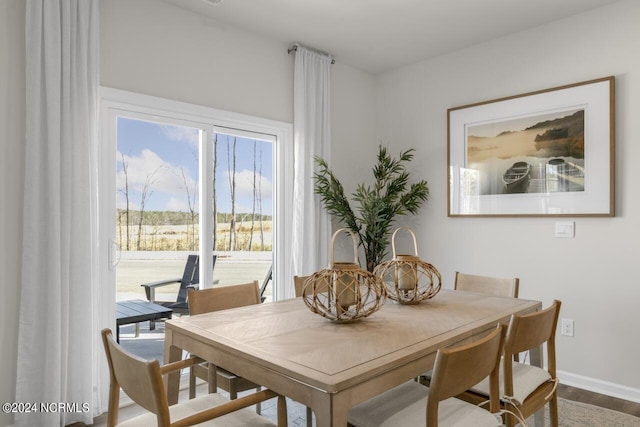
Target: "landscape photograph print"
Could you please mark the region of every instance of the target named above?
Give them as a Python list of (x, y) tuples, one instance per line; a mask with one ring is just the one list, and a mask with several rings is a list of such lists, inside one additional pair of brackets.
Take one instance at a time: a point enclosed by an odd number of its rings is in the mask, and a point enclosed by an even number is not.
[(576, 107), (559, 111), (547, 111), (521, 117), (495, 120), (478, 124), (467, 124), (466, 129), (466, 168), (477, 172), (477, 182), (479, 195), (502, 195), (531, 193), (580, 192), (585, 190), (585, 149), (584, 145), (585, 123), (585, 108)]

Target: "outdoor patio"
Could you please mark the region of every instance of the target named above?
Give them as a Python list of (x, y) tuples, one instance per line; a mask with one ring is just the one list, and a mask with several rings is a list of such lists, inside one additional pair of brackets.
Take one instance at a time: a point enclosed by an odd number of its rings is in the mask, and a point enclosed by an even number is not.
[[(146, 299), (144, 289), (140, 284), (181, 277), (184, 270), (187, 256), (190, 252), (154, 252), (134, 251), (132, 252), (122, 252), (122, 257), (117, 267), (116, 294), (116, 301), (135, 299)], [(218, 252), (213, 274), (214, 279), (219, 281), (217, 287), (250, 282), (256, 279), (261, 286), (272, 264), (271, 252), (232, 252), (226, 253)], [(158, 299), (169, 301), (176, 298), (179, 284), (158, 288), (156, 295)], [(270, 285), (264, 295), (270, 302), (272, 293)]]

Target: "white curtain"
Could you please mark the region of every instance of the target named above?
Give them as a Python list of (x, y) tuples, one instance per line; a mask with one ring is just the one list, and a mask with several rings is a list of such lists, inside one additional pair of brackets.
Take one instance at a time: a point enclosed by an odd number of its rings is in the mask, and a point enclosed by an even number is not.
[[(291, 275), (308, 275), (327, 267), (328, 251), (331, 227), (330, 218), (323, 206), (319, 197), (314, 194), (313, 176), (315, 168), (314, 155), (318, 155), (328, 161), (330, 156), (330, 69), (332, 60), (330, 56), (312, 51), (298, 45), (295, 56), (294, 83), (294, 191), (291, 260)], [(285, 292), (285, 297), (293, 297), (293, 289), (291, 285)]]
[(97, 261), (97, 122), (99, 54), (98, 35), (98, 0), (28, 0), (26, 8), (26, 67), (27, 79), (26, 102), (26, 143), (22, 272), (19, 326), (16, 401), (66, 405), (61, 407), (49, 406), (50, 413), (39, 407), (37, 412), (15, 414), (17, 426), (60, 426), (79, 421), (87, 423), (104, 407), (104, 356), (99, 335), (100, 316), (105, 316), (98, 292)]

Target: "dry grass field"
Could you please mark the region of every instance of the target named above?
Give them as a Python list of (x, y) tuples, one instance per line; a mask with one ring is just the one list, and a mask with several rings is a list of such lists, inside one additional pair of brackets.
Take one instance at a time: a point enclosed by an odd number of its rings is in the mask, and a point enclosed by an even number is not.
[[(116, 228), (116, 239), (121, 248), (126, 249), (128, 240), (130, 250), (157, 251), (177, 251), (192, 250), (199, 246), (199, 225), (169, 225), (165, 224), (143, 225), (138, 234), (138, 226), (131, 224), (127, 238), (126, 225), (117, 223)], [(238, 221), (235, 226), (236, 234), (236, 244), (233, 250), (242, 251), (255, 251), (272, 250), (272, 221), (253, 222), (247, 221)], [(219, 223), (217, 227), (216, 251), (230, 250), (229, 245), (230, 223)]]

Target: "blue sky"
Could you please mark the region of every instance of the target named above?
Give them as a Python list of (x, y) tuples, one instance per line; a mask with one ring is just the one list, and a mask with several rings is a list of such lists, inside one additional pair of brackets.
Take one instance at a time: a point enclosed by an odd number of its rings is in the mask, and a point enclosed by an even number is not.
[[(136, 210), (140, 208), (142, 190), (146, 183), (148, 188), (145, 204), (145, 211), (164, 210), (189, 212), (187, 190), (191, 195), (192, 202), (195, 193), (197, 210), (199, 184), (198, 165), (199, 152), (198, 145), (198, 129), (157, 123), (119, 117), (117, 124), (117, 208), (124, 208), (125, 202), (123, 191), (126, 182), (123, 166), (126, 162), (131, 208)], [(262, 213), (272, 215), (272, 142), (237, 137), (236, 152), (236, 212), (251, 212), (253, 196), (254, 142), (256, 147), (256, 169), (261, 170)], [(233, 136), (218, 133), (217, 178), (217, 199), (219, 212), (230, 212), (231, 208), (229, 177), (228, 150), (233, 150)]]

